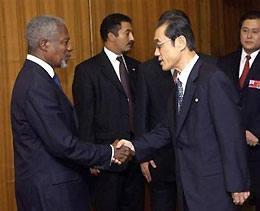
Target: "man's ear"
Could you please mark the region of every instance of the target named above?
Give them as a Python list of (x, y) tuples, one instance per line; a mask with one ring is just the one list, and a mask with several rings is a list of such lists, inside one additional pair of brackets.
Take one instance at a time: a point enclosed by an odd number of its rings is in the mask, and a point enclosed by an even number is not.
[(46, 51), (48, 50), (50, 44), (47, 39), (40, 39), (38, 43), (39, 47), (39, 49)]
[(187, 41), (186, 38), (182, 35), (181, 35), (175, 39), (175, 45), (181, 50), (179, 51), (183, 51), (186, 47), (187, 45)]
[(112, 32), (108, 32), (108, 40), (112, 42), (114, 41), (116, 37)]

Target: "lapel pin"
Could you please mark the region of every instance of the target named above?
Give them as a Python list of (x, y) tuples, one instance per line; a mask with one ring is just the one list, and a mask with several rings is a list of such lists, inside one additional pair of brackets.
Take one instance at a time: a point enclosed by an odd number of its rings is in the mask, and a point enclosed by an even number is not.
[(132, 71), (135, 71), (135, 68), (132, 68)]
[(197, 98), (195, 98), (195, 102), (198, 102), (200, 100)]

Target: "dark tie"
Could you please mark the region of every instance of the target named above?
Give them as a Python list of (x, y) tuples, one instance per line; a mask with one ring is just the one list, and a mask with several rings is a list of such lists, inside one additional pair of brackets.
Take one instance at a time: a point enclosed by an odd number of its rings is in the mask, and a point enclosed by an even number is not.
[(120, 56), (121, 57), (117, 57), (117, 59), (120, 63), (119, 68), (120, 77), (122, 86), (123, 86), (125, 93), (128, 99), (129, 113), (130, 128), (133, 133), (134, 129), (134, 104), (133, 100), (132, 87), (130, 81), (129, 75), (125, 67), (122, 57)]
[(177, 80), (176, 86), (177, 84), (177, 93), (178, 107), (178, 114), (180, 114), (183, 100), (183, 91), (182, 82), (177, 78), (176, 82)]
[(242, 88), (244, 84), (246, 78), (249, 71), (249, 61), (251, 58), (251, 56), (249, 55), (246, 56), (246, 61), (244, 66), (242, 74), (239, 80), (240, 86)]
[(59, 78), (58, 77), (56, 73), (55, 72), (53, 79), (59, 88), (62, 89)]

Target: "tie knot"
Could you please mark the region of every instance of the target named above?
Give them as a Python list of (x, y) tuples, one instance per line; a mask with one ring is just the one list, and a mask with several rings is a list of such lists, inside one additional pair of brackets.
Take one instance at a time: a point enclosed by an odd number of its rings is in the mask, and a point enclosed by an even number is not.
[(117, 59), (121, 64), (123, 61), (122, 56), (118, 56), (120, 57), (117, 57)]
[(251, 58), (250, 54), (249, 56), (248, 54), (246, 57), (247, 60), (250, 60)]
[(176, 85), (177, 82), (177, 76), (178, 72), (175, 68), (172, 75), (173, 79), (173, 80)]

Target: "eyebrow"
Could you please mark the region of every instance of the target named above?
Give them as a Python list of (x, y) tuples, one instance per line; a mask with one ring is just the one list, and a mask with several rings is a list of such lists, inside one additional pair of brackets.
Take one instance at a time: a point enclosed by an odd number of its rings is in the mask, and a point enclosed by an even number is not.
[(133, 32), (133, 29), (126, 29), (125, 32)]

